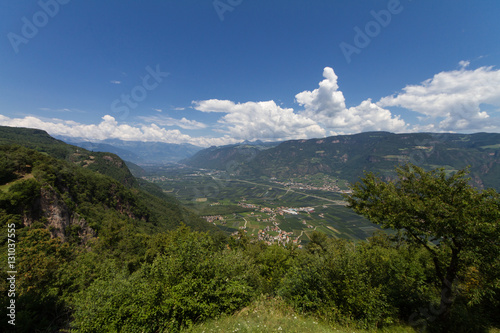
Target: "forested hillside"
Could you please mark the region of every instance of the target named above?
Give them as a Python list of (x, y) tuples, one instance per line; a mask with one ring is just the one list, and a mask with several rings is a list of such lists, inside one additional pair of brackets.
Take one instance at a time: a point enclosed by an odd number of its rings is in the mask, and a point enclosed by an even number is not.
[(343, 135), (317, 139), (285, 141), (275, 147), (260, 149), (245, 146), (212, 148), (201, 151), (183, 162), (188, 165), (201, 168), (224, 170), (234, 174), (257, 177), (269, 177), (288, 178), (319, 173), (331, 175), (350, 182), (355, 182), (362, 176), (364, 171), (372, 171), (385, 175), (387, 179), (393, 178), (395, 166), (409, 162), (423, 167), (428, 170), (438, 167), (445, 167), (450, 173), (471, 165), (471, 175), (476, 186), (500, 189), (500, 134), (488, 133), (466, 134), (428, 133), (396, 134), (385, 132), (369, 132), (353, 135)]
[[(498, 196), (492, 191), (484, 201), (477, 201), (479, 209), (460, 241), (469, 250), (459, 257), (453, 288), (451, 310), (445, 321), (441, 320), (442, 279), (435, 262), (445, 263), (454, 256), (447, 242), (441, 244), (413, 243), (403, 231), (392, 236), (382, 233), (360, 243), (331, 239), (319, 232), (313, 233), (306, 247), (270, 245), (250, 239), (242, 232), (233, 237), (227, 237), (183, 207), (152, 184), (126, 177), (128, 169), (118, 157), (104, 153), (99, 157), (104, 164), (88, 162), (99, 158), (93, 153), (53, 140), (42, 131), (18, 130), (3, 135), (4, 144), (0, 145), (0, 223), (2, 230), (0, 241), (0, 263), (12, 265), (0, 273), (0, 308), (15, 305), (14, 316), (0, 321), (1, 332), (169, 332), (201, 330), (215, 320), (215, 331), (221, 331), (217, 321), (233, 317), (238, 323), (232, 329), (262, 332), (279, 330), (313, 332), (319, 327), (326, 332), (361, 329), (395, 332), (416, 330), (464, 332), (487, 332), (498, 324), (500, 262), (496, 244), (479, 232), (485, 232), (489, 236), (499, 232), (497, 220), (483, 221), (480, 215), (498, 217)], [(273, 317), (277, 306), (290, 310), (286, 324), (274, 325), (281, 318)], [(255, 315), (253, 324), (238, 321), (250, 309)], [(430, 183), (447, 181), (444, 174), (428, 174)], [(463, 189), (452, 186), (448, 188), (473, 195), (478, 191), (464, 185)], [(446, 197), (446, 186), (441, 186), (439, 200)], [(470, 210), (464, 216), (474, 216)]]
[(132, 186), (136, 185), (136, 181), (123, 161), (116, 155), (111, 153), (95, 152), (91, 152), (85, 149), (70, 145), (55, 139), (42, 130), (23, 128), (17, 128), (0, 126), (0, 145), (11, 144), (17, 144), (49, 155), (57, 159), (61, 159), (111, 177), (123, 184), (127, 186)]

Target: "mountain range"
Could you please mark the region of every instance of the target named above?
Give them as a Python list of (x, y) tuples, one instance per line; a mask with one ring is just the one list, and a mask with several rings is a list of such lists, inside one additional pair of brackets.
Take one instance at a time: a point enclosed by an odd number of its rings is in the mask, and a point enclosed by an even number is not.
[(240, 176), (289, 178), (320, 173), (331, 175), (349, 182), (356, 182), (365, 171), (372, 171), (381, 175), (386, 179), (393, 179), (395, 166), (408, 162), (428, 169), (441, 167), (450, 172), (469, 167), (473, 183), (480, 188), (489, 187), (500, 189), (500, 134), (492, 133), (461, 134), (439, 133), (421, 133), (395, 134), (387, 132), (367, 132), (353, 135), (342, 135), (316, 139), (286, 141), (276, 145), (264, 146), (237, 145), (220, 147), (213, 147), (200, 151), (193, 156), (182, 161), (186, 165), (199, 168), (221, 170)]
[(126, 141), (115, 139), (109, 139), (97, 142), (84, 141), (83, 139), (64, 136), (57, 136), (55, 137), (65, 142), (91, 151), (102, 152), (110, 152), (119, 156), (124, 160), (140, 165), (149, 164), (162, 164), (175, 163), (183, 159), (190, 157), (204, 148), (189, 144), (177, 144), (157, 142)]

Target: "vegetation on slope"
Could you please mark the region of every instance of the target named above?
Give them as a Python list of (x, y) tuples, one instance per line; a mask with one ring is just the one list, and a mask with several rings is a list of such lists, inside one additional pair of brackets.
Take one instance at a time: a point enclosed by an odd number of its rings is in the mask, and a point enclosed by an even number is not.
[[(317, 322), (322, 329), (339, 326), (357, 329), (399, 329), (401, 325), (430, 331), (487, 332), (490, 326), (500, 325), (496, 312), (499, 307), (499, 257), (490, 257), (492, 249), (484, 250), (484, 235), (472, 228), (459, 241), (469, 245), (452, 281), (453, 299), (446, 317), (440, 317), (438, 312), (442, 301), (442, 282), (433, 251), (438, 253), (437, 261), (445, 263), (453, 258), (453, 249), (446, 250), (447, 241), (421, 244), (402, 234), (392, 237), (382, 233), (360, 243), (331, 239), (321, 233), (313, 233), (307, 246), (303, 249), (253, 242), (242, 233), (229, 239), (219, 233), (196, 231), (180, 224), (191, 224), (196, 228), (205, 225), (153, 185), (139, 180), (133, 187), (64, 159), (57, 159), (47, 154), (16, 145), (0, 146), (0, 224), (4, 230), (0, 239), (0, 262), (7, 263), (8, 229), (15, 229), (16, 253), (16, 331), (23, 332), (138, 332), (172, 332), (199, 327), (216, 319), (243, 318), (251, 327), (262, 323), (247, 311), (271, 310), (281, 305), (257, 305), (264, 299), (274, 300), (300, 317), (298, 323), (306, 329)], [(498, 195), (488, 192), (495, 201), (481, 204), (478, 211), (491, 213), (492, 220), (476, 221), (493, 233), (498, 231)], [(0, 274), (0, 307), (6, 309), (11, 299), (6, 295), (10, 287), (5, 269)], [(447, 186), (433, 186), (438, 197), (444, 193), (473, 193), (468, 185), (454, 186), (452, 182)], [(13, 327), (4, 320), (0, 324), (0, 330), (9, 331)], [(407, 197), (424, 192), (416, 184), (414, 193), (398, 194)], [(431, 173), (429, 177), (447, 181), (445, 174)], [(393, 196), (366, 199), (372, 203), (382, 198), (382, 205)], [(411, 205), (399, 210), (414, 216)], [(282, 313), (276, 319), (291, 322), (291, 318)], [(444, 226), (448, 233), (455, 235), (453, 227)], [(414, 223), (429, 223), (423, 217)], [(464, 203), (473, 213), (475, 208)]]
[(92, 152), (75, 146), (69, 145), (48, 135), (45, 131), (35, 129), (23, 128), (17, 128), (0, 126), (0, 145), (18, 145), (38, 151), (49, 155), (57, 159), (61, 159), (111, 177), (126, 186), (131, 187), (135, 185), (135, 179), (123, 161), (115, 154), (99, 152)]
[(184, 162), (188, 165), (200, 168), (223, 170), (235, 175), (259, 177), (263, 176), (289, 179), (294, 177), (322, 173), (351, 182), (356, 182), (365, 170), (383, 174), (386, 180), (396, 178), (394, 170), (395, 166), (409, 162), (423, 167), (428, 170), (443, 166), (448, 172), (455, 172), (469, 165), (474, 184), (479, 187), (500, 189), (500, 134), (479, 133), (475, 134), (435, 134), (429, 133), (395, 134), (384, 132), (368, 132), (354, 135), (343, 135), (317, 139), (285, 141), (275, 147), (259, 150), (255, 148), (233, 147), (210, 148), (199, 152)]

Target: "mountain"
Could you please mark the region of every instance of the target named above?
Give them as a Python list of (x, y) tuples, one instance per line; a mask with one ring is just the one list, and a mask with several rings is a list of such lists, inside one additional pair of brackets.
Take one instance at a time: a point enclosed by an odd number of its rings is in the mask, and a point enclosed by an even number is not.
[(60, 136), (58, 138), (63, 141), (86, 149), (91, 151), (106, 152), (110, 152), (119, 156), (123, 159), (138, 164), (160, 164), (175, 163), (183, 159), (190, 157), (203, 148), (189, 144), (176, 144), (155, 142), (126, 141), (115, 139), (110, 139), (97, 142), (90, 142), (75, 138)]
[(470, 166), (473, 182), (479, 187), (492, 187), (500, 190), (500, 134), (492, 133), (463, 134), (433, 133), (394, 134), (387, 132), (368, 132), (359, 134), (334, 136), (320, 139), (294, 140), (283, 142), (276, 146), (266, 149), (256, 149), (249, 147), (214, 147), (200, 151), (192, 157), (183, 161), (187, 165), (200, 168), (224, 170), (235, 174), (256, 177), (269, 177), (288, 178), (312, 174), (323, 173), (354, 183), (366, 171), (372, 171), (382, 175), (389, 179), (394, 176), (394, 167), (399, 164), (409, 162), (429, 169), (439, 167), (443, 167), (450, 172)]
[(254, 159), (260, 152), (277, 146), (280, 142), (269, 142), (265, 143), (261, 141), (250, 142), (246, 141), (240, 144), (227, 145), (219, 147), (213, 146), (198, 152), (191, 157), (190, 157), (179, 162), (194, 167), (206, 169), (231, 170), (236, 166), (248, 163)]
[(5, 231), (0, 236), (0, 260), (9, 265), (9, 273), (7, 269), (0, 271), (0, 292), (6, 297), (0, 297), (0, 307), (11, 307), (9, 323), (3, 320), (0, 324), (0, 332), (11, 332), (14, 324), (17, 332), (59, 332), (68, 330), (76, 312), (74, 303), (81, 291), (87, 290), (90, 284), (107, 276), (118, 276), (135, 272), (147, 262), (151, 263), (159, 253), (161, 247), (170, 244), (164, 240), (166, 235), (178, 229), (204, 231), (203, 235), (221, 240), (226, 239), (219, 230), (184, 207), (174, 198), (167, 195), (155, 185), (133, 177), (123, 160), (111, 153), (96, 153), (56, 140), (43, 131), (23, 128), (0, 127), (0, 223)]
[(0, 207), (6, 210), (7, 214), (14, 214), (26, 226), (40, 222), (50, 229), (53, 236), (65, 239), (71, 234), (71, 230), (83, 228), (85, 235), (99, 234), (99, 230), (108, 220), (126, 221), (145, 231), (151, 232), (172, 229), (182, 224), (191, 225), (194, 229), (203, 230), (215, 229), (181, 206), (176, 199), (167, 195), (154, 185), (133, 176), (124, 161), (115, 154), (89, 151), (85, 149), (67, 144), (50, 136), (45, 131), (22, 128), (0, 127)]
[(67, 144), (50, 136), (49, 134), (42, 130), (26, 128), (17, 128), (0, 126), (0, 145), (12, 144), (21, 146), (45, 153), (57, 159), (61, 159), (89, 169), (111, 177), (116, 180), (128, 186), (132, 186), (136, 184), (136, 180), (127, 167), (122, 159), (115, 154), (98, 152), (94, 153), (72, 145)]

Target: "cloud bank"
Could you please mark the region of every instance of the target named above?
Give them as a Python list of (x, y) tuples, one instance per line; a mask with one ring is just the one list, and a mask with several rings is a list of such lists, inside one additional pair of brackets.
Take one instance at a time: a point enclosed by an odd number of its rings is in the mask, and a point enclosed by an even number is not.
[(257, 139), (269, 141), (276, 141), (303, 138), (320, 137), (325, 135), (325, 130), (322, 128), (313, 120), (298, 114), (294, 113), (293, 109), (287, 108), (282, 108), (273, 101), (257, 102), (236, 103), (226, 100), (212, 100), (193, 102), (195, 110), (206, 112), (222, 112), (227, 113), (217, 122), (221, 125), (219, 131), (225, 133), (231, 137), (242, 140), (253, 140)]
[(9, 118), (0, 114), (0, 125), (15, 127), (22, 127), (42, 129), (53, 135), (57, 135), (81, 138), (90, 141), (99, 141), (107, 139), (118, 139), (126, 141), (141, 141), (173, 143), (189, 143), (200, 146), (222, 145), (229, 143), (235, 143), (239, 141), (226, 136), (213, 138), (205, 137), (192, 137), (183, 133), (177, 129), (169, 130), (162, 128), (155, 124), (134, 126), (126, 124), (118, 124), (115, 118), (109, 115), (105, 115), (100, 123), (96, 125), (93, 124), (89, 125), (82, 124), (72, 121), (68, 121), (53, 119), (46, 121), (35, 117), (29, 116), (22, 118)]
[[(357, 106), (348, 107), (334, 70), (327, 66), (323, 71), (323, 79), (315, 90), (305, 90), (295, 95), (295, 100), (299, 107), (297, 110), (281, 107), (274, 101), (251, 101), (240, 103), (228, 100), (211, 99), (192, 102), (192, 108), (198, 112), (220, 114), (215, 124), (206, 124), (197, 120), (184, 118), (178, 119), (156, 114), (137, 118), (143, 123), (132, 125), (118, 122), (115, 118), (109, 115), (104, 115), (100, 123), (88, 125), (56, 119), (44, 120), (31, 116), (20, 118), (10, 118), (0, 115), (0, 125), (37, 128), (45, 130), (50, 134), (84, 138), (90, 141), (97, 141), (112, 138), (133, 141), (153, 141), (175, 143), (189, 143), (201, 146), (232, 144), (246, 140), (281, 141), (281, 140), (314, 138), (338, 134), (349, 134), (367, 131), (414, 132), (418, 131), (455, 132), (500, 132), (500, 71), (490, 67), (481, 67), (474, 70), (468, 70), (469, 61), (460, 61), (458, 70), (441, 72), (419, 84), (406, 86), (398, 93), (384, 97), (375, 103), (369, 97)], [(399, 107), (417, 113), (419, 121), (415, 124), (410, 124), (390, 111), (390, 107)], [(201, 136), (191, 136), (184, 132), (194, 130), (205, 133)], [(169, 127), (177, 127), (180, 129), (166, 129)], [(177, 108), (180, 112), (185, 108)]]
[(381, 98), (377, 105), (381, 107), (399, 106), (419, 113), (425, 117), (421, 119), (434, 122), (427, 124), (428, 128), (438, 131), (500, 131), (499, 117), (492, 118), (490, 113), (481, 108), (487, 107), (497, 114), (500, 109), (500, 70), (495, 70), (491, 67), (481, 67), (475, 70), (466, 70), (470, 62), (460, 61), (461, 70), (437, 73), (434, 77), (424, 81), (418, 85), (408, 85), (398, 94)]

